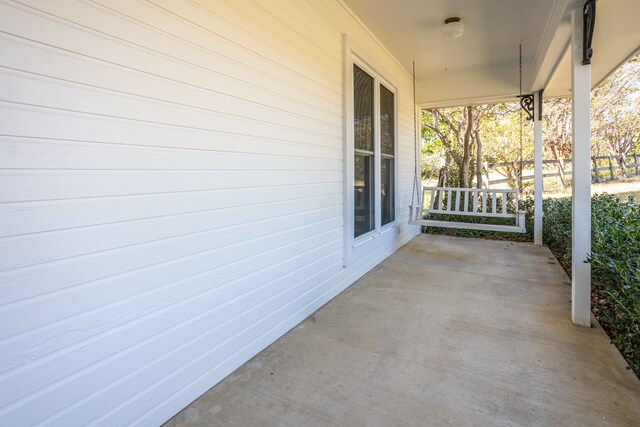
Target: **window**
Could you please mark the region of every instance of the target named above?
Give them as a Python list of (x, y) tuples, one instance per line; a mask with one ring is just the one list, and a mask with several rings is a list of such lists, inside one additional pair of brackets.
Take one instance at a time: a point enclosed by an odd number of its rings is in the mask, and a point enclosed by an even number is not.
[(374, 73), (365, 71), (362, 67), (353, 64), (353, 134), (354, 165), (353, 169), (354, 197), (353, 219), (354, 223), (354, 237), (362, 236), (395, 221), (395, 94), (381, 82), (381, 78)]
[(343, 34), (343, 76), (344, 164), (344, 179), (343, 204), (344, 232), (343, 237), (344, 251), (343, 266), (347, 267), (363, 260), (370, 260), (392, 250), (399, 243), (400, 227), (398, 220), (398, 131), (398, 89), (401, 82), (393, 77), (398, 73), (390, 72), (387, 61), (380, 62), (378, 57), (372, 55), (347, 34)]
[(394, 166), (395, 134), (395, 95), (383, 85), (380, 85), (380, 128), (381, 174), (381, 221), (382, 225), (395, 221)]
[(354, 173), (354, 213), (355, 217), (354, 236), (357, 237), (373, 230), (375, 226), (374, 163), (375, 158), (374, 145), (374, 78), (358, 67), (354, 65)]

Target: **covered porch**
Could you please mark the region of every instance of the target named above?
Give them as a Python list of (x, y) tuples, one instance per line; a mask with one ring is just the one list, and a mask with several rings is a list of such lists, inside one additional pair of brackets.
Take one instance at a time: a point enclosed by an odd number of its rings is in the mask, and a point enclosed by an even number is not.
[(590, 329), (578, 327), (565, 315), (571, 304), (570, 280), (547, 248), (529, 244), (429, 235), (418, 236), (293, 330), (266, 349), (170, 420), (167, 426), (226, 425), (383, 425), (636, 425), (640, 419), (640, 384), (594, 318)]
[[(584, 9), (596, 0), (423, 0), (231, 1), (227, 0), (79, 1), (0, 1), (1, 144), (0, 241), (0, 425), (159, 425), (209, 388), (218, 385), (169, 423), (187, 425), (423, 425), (638, 424), (640, 386), (595, 321), (591, 330), (573, 325), (591, 326), (589, 265), (582, 262), (590, 249), (589, 90), (640, 47), (640, 3), (636, 0), (599, 0), (592, 64), (582, 64), (589, 48)], [(419, 181), (418, 109), (513, 100), (524, 94), (534, 108), (537, 176), (542, 170), (542, 128), (539, 99), (571, 94), (574, 100), (573, 153), (573, 287), (544, 247), (417, 235), (421, 229), (407, 220), (413, 184)], [(456, 40), (442, 37), (443, 23), (457, 16), (466, 32)], [(362, 216), (356, 197), (360, 180), (368, 180), (368, 202)], [(536, 242), (540, 244), (542, 189), (536, 186)], [(368, 142), (355, 145), (356, 121)], [(353, 70), (362, 69), (358, 86)], [(357, 232), (355, 220), (367, 225)]]
[[(545, 98), (571, 96), (572, 208), (572, 245), (571, 304), (569, 310), (574, 324), (591, 327), (591, 269), (587, 260), (591, 245), (591, 91), (626, 61), (640, 50), (640, 31), (634, 20), (640, 11), (640, 3), (632, 0), (610, 1), (582, 0), (548, 0), (532, 2), (505, 2), (496, 0), (455, 2), (434, 0), (425, 5), (414, 0), (404, 0), (400, 2), (379, 2), (372, 8), (367, 0), (343, 0), (408, 71), (412, 70), (414, 103), (421, 109), (508, 102), (518, 99), (529, 120), (533, 121), (534, 199), (534, 244), (542, 245), (543, 201), (543, 102)], [(416, 172), (414, 182), (418, 183), (419, 132), (416, 128)], [(422, 210), (415, 219), (411, 224), (420, 223)]]

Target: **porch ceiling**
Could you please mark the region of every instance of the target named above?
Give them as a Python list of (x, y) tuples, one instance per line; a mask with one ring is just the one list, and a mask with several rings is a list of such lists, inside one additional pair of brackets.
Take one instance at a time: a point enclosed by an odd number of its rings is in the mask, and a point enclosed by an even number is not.
[[(547, 96), (561, 96), (569, 94), (571, 80), (568, 53), (570, 30), (570, 10), (583, 4), (584, 0), (399, 0), (343, 0), (407, 70), (411, 70), (411, 63), (415, 58), (418, 87), (418, 103), (424, 107), (450, 106), (469, 103), (496, 102), (514, 98), (519, 92), (519, 69), (518, 46), (521, 40), (523, 45), (523, 93), (546, 88)], [(635, 21), (640, 14), (640, 2), (636, 0), (598, 0), (592, 72), (594, 86), (640, 47), (640, 28)], [(456, 40), (445, 39), (441, 34), (444, 19), (459, 15), (465, 27), (464, 35)]]

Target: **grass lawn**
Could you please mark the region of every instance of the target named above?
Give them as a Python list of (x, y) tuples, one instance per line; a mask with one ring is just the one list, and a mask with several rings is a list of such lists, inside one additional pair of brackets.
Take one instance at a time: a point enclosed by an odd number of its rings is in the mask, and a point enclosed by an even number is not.
[[(600, 183), (592, 183), (591, 190), (592, 195), (607, 193), (615, 195), (625, 202), (631, 195), (637, 203), (640, 203), (640, 176), (633, 176), (629, 178), (621, 178), (611, 181)], [(546, 193), (544, 194), (545, 198), (554, 198), (571, 197), (571, 187), (565, 188), (567, 189)]]

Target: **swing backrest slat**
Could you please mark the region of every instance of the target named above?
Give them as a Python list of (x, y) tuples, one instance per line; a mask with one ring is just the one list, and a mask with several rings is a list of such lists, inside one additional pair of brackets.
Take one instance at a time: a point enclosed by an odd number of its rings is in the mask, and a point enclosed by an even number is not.
[[(476, 189), (441, 187), (423, 187), (423, 199), (427, 207), (422, 209), (422, 214), (441, 214), (492, 217), (515, 218), (519, 210), (518, 203), (518, 193), (517, 189)], [(511, 212), (509, 208), (509, 195), (513, 195), (514, 204)], [(469, 198), (473, 199), (471, 204)]]

